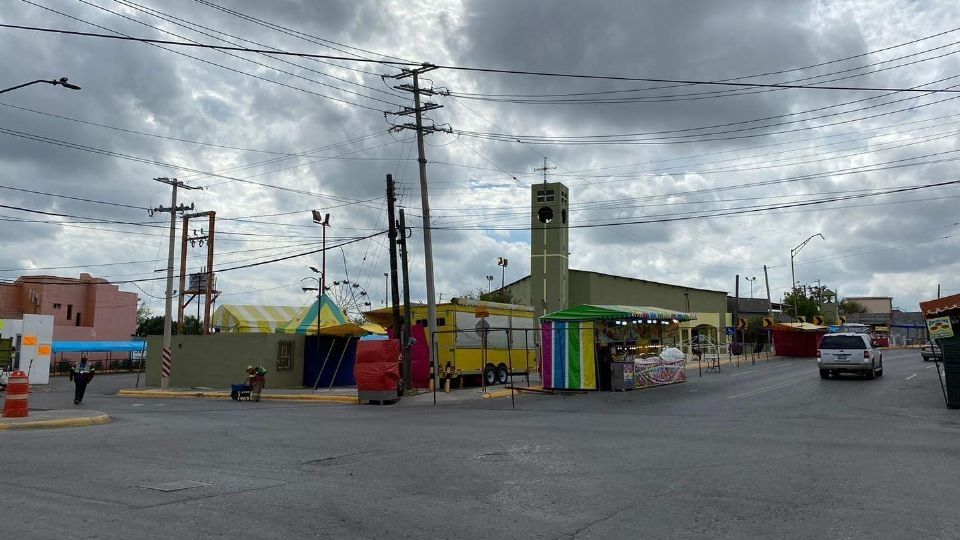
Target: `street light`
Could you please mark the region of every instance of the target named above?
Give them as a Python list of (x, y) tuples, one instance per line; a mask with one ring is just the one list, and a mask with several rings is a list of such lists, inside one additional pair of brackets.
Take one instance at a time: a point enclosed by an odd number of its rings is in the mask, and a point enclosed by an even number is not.
[(750, 297), (752, 300), (753, 296), (753, 285), (756, 279), (757, 279), (754, 275), (754, 277), (748, 277), (750, 278), (745, 277), (744, 279), (750, 282)]
[[(313, 276), (306, 277), (301, 279), (301, 282), (308, 280), (313, 280), (317, 281), (317, 287), (301, 287), (304, 292), (317, 290), (317, 327), (316, 344), (317, 357), (316, 361), (320, 363), (320, 320), (321, 300), (323, 292), (322, 286), (323, 282), (323, 277), (322, 273), (320, 278)], [(317, 269), (311, 266), (310, 269), (317, 273)]]
[(38, 83), (47, 83), (55, 86), (59, 85), (72, 90), (80, 90), (81, 87), (68, 82), (68, 77), (61, 77), (60, 79), (48, 80), (36, 80), (15, 86), (1, 90), (0, 89), (0, 94), (4, 93)]
[(326, 230), (329, 225), (330, 215), (329, 213), (323, 214), (318, 210), (312, 210), (313, 223), (323, 226), (323, 231), (322, 240), (323, 244), (322, 259), (322, 270), (319, 271), (311, 266), (312, 270), (321, 274), (322, 280), (320, 285), (322, 290), (326, 290), (325, 281), (326, 241)]
[(500, 266), (502, 270), (501, 279), (501, 293), (503, 289), (505, 282), (505, 270), (508, 265), (508, 258), (498, 257), (498, 266)]
[(791, 263), (791, 290), (794, 294), (794, 311), (793, 316), (797, 318), (797, 302), (796, 293), (797, 289), (795, 277), (794, 264), (794, 258), (810, 240), (818, 236), (825, 240), (825, 237), (820, 233), (815, 233), (807, 238), (801, 243), (790, 251)]
[(490, 294), (492, 289), (492, 281), (495, 277), (491, 275), (487, 275), (486, 278), (488, 282), (488, 294)]
[(794, 266), (794, 258), (805, 246), (810, 240), (818, 236), (825, 240), (825, 237), (821, 233), (817, 233), (810, 236), (797, 246), (790, 250), (791, 264), (791, 278), (792, 280), (791, 285), (792, 289), (796, 289), (796, 284)]

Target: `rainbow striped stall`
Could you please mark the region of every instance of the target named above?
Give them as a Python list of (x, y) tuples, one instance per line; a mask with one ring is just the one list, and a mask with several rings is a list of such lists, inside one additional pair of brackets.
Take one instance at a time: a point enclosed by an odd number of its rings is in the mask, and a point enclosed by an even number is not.
[(595, 332), (593, 322), (574, 322), (546, 321), (541, 324), (541, 372), (544, 388), (597, 390), (595, 348)]
[(641, 307), (617, 305), (581, 305), (541, 316), (541, 374), (544, 388), (559, 389), (594, 390), (598, 389), (596, 341), (596, 330), (598, 321), (645, 321), (649, 323), (667, 321), (674, 323), (696, 319), (696, 315), (650, 307)]

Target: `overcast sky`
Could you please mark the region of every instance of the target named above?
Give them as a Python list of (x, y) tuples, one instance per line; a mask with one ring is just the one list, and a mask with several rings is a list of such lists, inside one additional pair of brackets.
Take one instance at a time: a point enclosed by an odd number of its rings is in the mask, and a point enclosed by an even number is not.
[[(548, 178), (571, 188), (571, 268), (733, 292), (736, 274), (752, 281), (754, 296), (765, 295), (764, 265), (775, 302), (790, 285), (790, 250), (818, 232), (796, 257), (796, 280), (836, 288), (842, 296), (893, 296), (895, 306), (915, 311), (919, 300), (960, 292), (956, 180), (960, 94), (741, 87), (440, 70), (424, 75), (423, 85), (451, 91), (429, 99), (443, 106), (428, 113), (429, 124), (453, 129), (427, 136), (427, 151), (437, 290), (444, 299), (500, 281), (497, 257), (509, 258), (505, 281), (510, 282), (529, 273), (529, 185), (543, 180), (533, 169), (549, 166)], [(410, 119), (389, 114), (412, 104), (394, 64), (274, 57), (0, 28), (1, 87), (67, 75), (82, 91), (38, 84), (0, 95), (0, 280), (26, 274), (79, 275), (80, 271), (122, 282), (161, 314), (167, 251), (167, 214), (148, 215), (146, 209), (170, 204), (170, 188), (153, 180), (168, 176), (205, 189), (181, 193), (181, 202), (217, 212), (216, 268), (222, 303), (307, 304), (300, 281), (320, 264), (320, 254), (292, 258), (242, 269), (230, 268), (301, 254), (320, 248), (321, 228), (311, 223), (311, 208), (330, 213), (328, 282), (348, 278), (367, 292), (373, 307), (384, 305), (384, 273), (389, 269), (385, 235), (355, 240), (385, 230), (385, 175), (399, 181), (402, 206), (415, 227), (411, 241), (412, 299), (426, 300), (416, 146), (411, 131), (387, 131)], [(954, 1), (418, 1), (414, 2), (216, 0), (3, 0), (0, 22), (28, 26), (392, 61), (632, 78), (883, 88), (960, 89), (960, 3)], [(199, 271), (206, 248), (191, 249), (188, 266)], [(741, 281), (741, 295), (750, 296), (751, 281)]]

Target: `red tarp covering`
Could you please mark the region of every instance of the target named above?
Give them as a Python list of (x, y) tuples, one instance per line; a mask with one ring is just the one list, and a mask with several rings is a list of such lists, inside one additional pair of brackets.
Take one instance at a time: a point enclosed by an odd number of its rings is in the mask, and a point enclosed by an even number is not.
[(799, 331), (780, 326), (775, 326), (772, 332), (777, 356), (798, 357), (815, 357), (819, 346), (820, 340), (827, 331)]
[[(417, 324), (411, 327), (411, 337), (414, 341), (411, 347), (412, 381), (412, 388), (428, 388), (429, 384), (430, 353), (427, 339), (425, 326), (421, 324)], [(397, 338), (392, 328), (387, 328), (389, 338)]]
[(946, 311), (960, 309), (960, 294), (957, 294), (933, 300), (920, 302), (920, 308), (925, 315), (931, 316), (935, 316)]
[(398, 339), (382, 339), (378, 340), (360, 340), (357, 345), (356, 358), (354, 369), (358, 391), (396, 391), (400, 373), (399, 365), (400, 357), (400, 344)]

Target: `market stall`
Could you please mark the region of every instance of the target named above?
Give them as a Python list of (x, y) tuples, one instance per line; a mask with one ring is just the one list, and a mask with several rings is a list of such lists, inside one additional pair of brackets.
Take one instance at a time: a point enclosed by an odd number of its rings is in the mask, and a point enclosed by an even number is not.
[(944, 377), (940, 380), (946, 405), (949, 409), (960, 409), (960, 294), (923, 302), (919, 304), (924, 316), (930, 339), (936, 341), (942, 352), (942, 360), (944, 368)]
[(224, 304), (217, 307), (212, 317), (211, 327), (217, 332), (234, 333), (274, 333), (278, 327), (287, 323), (299, 313), (300, 308), (292, 306), (243, 305), (235, 304)]
[(809, 323), (777, 323), (772, 327), (772, 332), (775, 349), (778, 356), (795, 357), (816, 357), (819, 346), (820, 340), (828, 331), (829, 327), (816, 325)]
[(695, 319), (695, 315), (652, 307), (612, 305), (582, 305), (541, 316), (541, 372), (544, 388), (587, 390), (610, 390), (656, 386), (685, 381), (685, 362), (683, 358), (661, 354), (679, 341), (678, 323)]
[(354, 375), (354, 363), (356, 356), (357, 342), (360, 337), (370, 334), (385, 334), (383, 328), (368, 322), (359, 323), (351, 320), (343, 311), (328, 295), (324, 294), (321, 298), (299, 312), (285, 324), (277, 328), (278, 333), (305, 335), (304, 355), (303, 385), (314, 388), (340, 386), (349, 386), (355, 384)]

